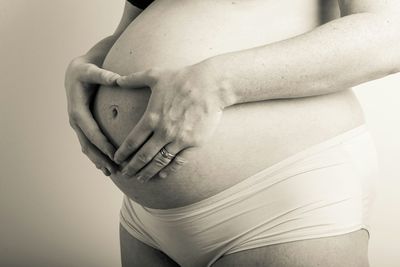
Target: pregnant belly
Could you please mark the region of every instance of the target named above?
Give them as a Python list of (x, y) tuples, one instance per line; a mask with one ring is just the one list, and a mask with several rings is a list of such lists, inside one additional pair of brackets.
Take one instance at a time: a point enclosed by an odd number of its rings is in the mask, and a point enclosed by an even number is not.
[[(214, 134), (205, 145), (195, 150), (188, 159), (188, 163), (176, 173), (172, 174), (165, 180), (156, 176), (146, 184), (142, 184), (134, 179), (127, 180), (117, 173), (110, 178), (127, 195), (138, 203), (153, 208), (169, 208), (183, 206), (204, 199), (232, 186), (263, 169), (293, 154), (345, 131), (355, 127), (363, 122), (362, 113), (358, 103), (351, 90), (343, 90), (339, 93), (322, 96), (294, 99), (257, 102), (231, 106), (224, 111), (221, 121)], [(147, 69), (153, 67), (178, 67), (197, 62), (212, 55), (234, 50), (243, 49), (289, 37), (305, 31), (296, 23), (286, 29), (279, 29), (264, 27), (252, 35), (246, 32), (246, 40), (233, 38), (246, 30), (245, 23), (251, 28), (252, 20), (259, 22), (267, 16), (255, 7), (250, 17), (242, 13), (218, 11), (218, 6), (211, 10), (202, 4), (209, 1), (184, 1), (185, 5), (176, 7), (171, 1), (157, 1), (131, 24), (112, 48), (105, 61), (104, 68), (123, 74)], [(94, 116), (106, 136), (118, 147), (140, 119), (147, 105), (151, 92), (149, 88), (129, 89), (114, 87), (100, 87), (93, 106)], [(208, 14), (207, 19), (187, 20), (185, 24), (178, 22), (198, 14)], [(277, 17), (272, 10), (267, 25), (277, 25), (281, 16)], [(222, 22), (210, 35), (211, 24), (216, 18)], [(200, 29), (194, 34), (192, 28)], [(231, 28), (235, 29), (235, 33), (229, 33)], [(218, 18), (212, 16), (217, 11)], [(164, 2), (170, 3), (165, 7)], [(311, 25), (302, 25), (306, 28)]]

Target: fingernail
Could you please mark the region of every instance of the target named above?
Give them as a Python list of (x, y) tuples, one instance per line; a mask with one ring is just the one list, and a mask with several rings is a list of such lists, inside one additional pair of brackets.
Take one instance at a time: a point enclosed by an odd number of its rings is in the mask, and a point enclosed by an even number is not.
[(165, 172), (161, 172), (160, 171), (159, 176), (164, 179), (165, 178), (167, 177), (167, 173)]
[(106, 168), (109, 173), (110, 171), (110, 175), (111, 174), (115, 173), (115, 171), (114, 167), (110, 166), (107, 166)]
[(101, 169), (106, 176), (110, 176), (111, 174), (109, 170), (106, 168), (104, 167)]

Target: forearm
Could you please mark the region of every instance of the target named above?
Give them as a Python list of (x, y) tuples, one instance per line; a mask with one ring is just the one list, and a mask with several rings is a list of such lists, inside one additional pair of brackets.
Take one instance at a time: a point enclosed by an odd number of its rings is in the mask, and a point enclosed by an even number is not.
[(341, 18), (321, 26), (305, 34), (286, 40), (263, 46), (241, 51), (224, 54), (205, 60), (208, 65), (213, 68), (223, 85), (228, 105), (232, 104), (282, 98), (296, 98), (330, 93), (340, 90), (399, 71), (400, 53), (398, 46), (400, 42), (400, 33), (398, 24), (383, 16), (366, 13), (362, 13)]
[(92, 63), (98, 66), (101, 66), (105, 58), (109, 51), (116, 41), (120, 35), (114, 34), (103, 39), (94, 45), (84, 56), (84, 57)]
[(92, 63), (96, 64), (97, 66), (101, 66), (106, 56), (111, 48), (119, 37), (136, 17), (143, 11), (138, 8), (126, 2), (122, 17), (114, 33), (111, 35), (103, 39), (93, 46), (84, 56), (87, 59)]

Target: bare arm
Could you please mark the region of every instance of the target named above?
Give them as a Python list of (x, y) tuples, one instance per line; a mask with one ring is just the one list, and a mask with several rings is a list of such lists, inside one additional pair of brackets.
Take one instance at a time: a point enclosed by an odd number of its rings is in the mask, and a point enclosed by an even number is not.
[(103, 39), (96, 44), (87, 52), (85, 56), (89, 59), (95, 64), (99, 66), (103, 63), (105, 57), (115, 42), (131, 22), (140, 14), (142, 10), (134, 6), (127, 2), (126, 2), (122, 17), (114, 33), (111, 35)]
[(280, 98), (294, 98), (331, 93), (346, 88), (400, 71), (400, 1), (396, 0), (381, 1), (371, 0), (339, 0), (342, 18), (332, 21), (302, 35), (286, 40), (251, 49), (219, 55), (203, 62), (214, 70), (221, 83), (228, 87), (225, 91), (224, 105)]
[[(116, 162), (122, 162), (134, 154), (122, 172), (129, 177), (135, 175), (138, 180), (146, 181), (158, 173), (160, 177), (166, 177), (170, 172), (175, 172), (184, 165), (189, 153), (204, 143), (213, 133), (219, 123), (223, 109), (233, 104), (283, 98), (296, 98), (331, 93), (399, 71), (400, 67), (400, 20), (398, 16), (400, 9), (400, 0), (339, 0), (342, 17), (304, 34), (290, 39), (245, 50), (215, 56), (193, 65), (176, 70), (154, 69), (133, 74), (117, 79), (119, 85), (125, 87), (138, 87), (149, 86), (152, 91), (148, 105), (142, 118), (116, 152), (114, 157)], [(159, 151), (163, 148), (176, 157), (165, 157)], [(151, 135), (149, 139), (144, 138)]]

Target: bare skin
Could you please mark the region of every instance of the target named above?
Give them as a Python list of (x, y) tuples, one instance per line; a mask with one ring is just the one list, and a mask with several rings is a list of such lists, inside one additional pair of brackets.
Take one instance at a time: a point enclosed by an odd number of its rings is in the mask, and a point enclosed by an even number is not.
[[(198, 10), (206, 11), (211, 21), (220, 26), (211, 32), (226, 40), (222, 43), (208, 40), (210, 31), (200, 27), (195, 23), (188, 23), (189, 27), (197, 27), (197, 33), (200, 39), (190, 38), (185, 39), (185, 43), (200, 41), (214, 52), (204, 51), (193, 43), (192, 48), (201, 50), (196, 55), (178, 62), (191, 66), (173, 66), (162, 64), (117, 80), (119, 86), (135, 88), (150, 87), (152, 91), (146, 111), (136, 127), (131, 132), (116, 152), (114, 159), (120, 163), (132, 156), (122, 172), (128, 176), (136, 175), (136, 179), (147, 181), (164, 168), (162, 177), (185, 164), (181, 163), (192, 154), (193, 148), (201, 147), (215, 132), (223, 110), (235, 104), (273, 99), (306, 97), (337, 92), (349, 87), (396, 72), (400, 69), (400, 54), (397, 44), (400, 40), (398, 16), (395, 11), (400, 11), (400, 3), (396, 1), (338, 1), (343, 17), (321, 26), (307, 33), (295, 36), (295, 32), (288, 33), (285, 40), (281, 40), (275, 28), (270, 25), (274, 22), (274, 15), (267, 12), (277, 11), (268, 3), (255, 1), (245, 2), (237, 2), (254, 17), (238, 23), (245, 15), (236, 13), (232, 7), (230, 15), (221, 19), (213, 15), (218, 8), (228, 8), (228, 3), (214, 6), (212, 11), (199, 4), (185, 4), (186, 11), (193, 15)], [(163, 160), (157, 155), (162, 147), (179, 156), (170, 162)], [(164, 16), (158, 8), (166, 2), (157, 2), (150, 9), (154, 15)], [(162, 40), (167, 51), (172, 39)], [(165, 36), (171, 38), (168, 26), (165, 26)], [(180, 28), (187, 36), (188, 25)], [(264, 26), (252, 34), (248, 32), (258, 28), (260, 24)], [(258, 17), (258, 10), (262, 10), (264, 17)], [(231, 36), (245, 36), (241, 41)], [(187, 46), (181, 45), (183, 55)], [(237, 30), (236, 35), (229, 30), (233, 28)], [(203, 60), (196, 64), (192, 59)], [(205, 22), (198, 18), (204, 28)], [(146, 15), (140, 21), (146, 21)], [(284, 25), (291, 25), (286, 20)], [(182, 15), (181, 20), (188, 19)]]
[[(228, 1), (216, 2), (194, 1), (186, 2), (183, 9), (181, 3), (157, 1), (130, 24), (109, 52), (104, 62), (104, 68), (122, 75), (135, 73), (127, 78), (116, 80), (120, 83), (129, 83), (133, 88), (100, 87), (93, 105), (93, 113), (106, 137), (120, 150), (115, 155), (116, 159), (128, 147), (133, 148), (148, 138), (142, 147), (129, 160), (129, 165), (111, 175), (111, 179), (126, 195), (145, 206), (163, 209), (187, 205), (216, 194), (283, 159), (310, 146), (321, 142), (364, 123), (361, 109), (352, 91), (344, 88), (335, 93), (311, 97), (284, 99), (237, 104), (221, 109), (228, 101), (219, 101), (215, 94), (219, 87), (214, 85), (213, 71), (201, 63), (230, 51), (239, 51), (299, 35), (314, 28), (318, 20), (308, 15), (309, 6), (305, 6), (304, 0), (297, 0), (296, 8), (285, 14), (296, 19), (284, 23), (277, 10), (284, 12), (286, 3), (276, 4), (272, 10), (267, 2), (241, 1), (233, 5)], [(174, 148), (186, 141), (192, 143), (185, 156), (180, 154), (173, 161), (183, 167), (168, 175), (167, 179), (154, 178), (143, 184), (134, 177), (130, 177), (138, 166), (150, 157), (157, 168), (167, 163), (157, 152), (167, 143), (166, 149), (175, 154)], [(218, 21), (218, 32), (210, 32), (209, 27)], [(148, 87), (136, 88), (143, 80), (147, 79)], [(141, 172), (149, 172), (155, 169), (148, 164)], [(284, 29), (275, 27), (278, 23), (285, 25)], [(182, 88), (185, 80), (190, 84)], [(189, 34), (196, 28), (196, 35)], [(181, 140), (173, 141), (178, 135)], [(152, 152), (158, 155), (152, 159)], [(152, 84), (153, 79), (157, 80), (157, 84)], [(197, 85), (203, 82), (210, 85)], [(232, 12), (223, 12), (228, 9)]]
[[(257, 267), (265, 266), (272, 267), (315, 267), (319, 266), (334, 267), (340, 266), (347, 267), (368, 267), (368, 234), (363, 229), (352, 233), (343, 235), (326, 238), (320, 238), (274, 245), (248, 250), (242, 252), (226, 255), (215, 262), (211, 267), (240, 267), (244, 266)], [(123, 267), (178, 267), (179, 265), (162, 252), (151, 247), (134, 238), (120, 225), (120, 235), (121, 257)]]
[(76, 133), (82, 148), (82, 152), (87, 155), (97, 168), (101, 170), (107, 176), (116, 171), (118, 167), (112, 160), (116, 149), (103, 134), (99, 128), (90, 111), (90, 104), (96, 92), (99, 85), (106, 85), (111, 86), (116, 84), (116, 79), (121, 76), (116, 73), (103, 69), (101, 67), (105, 57), (112, 46), (126, 28), (141, 12), (141, 10), (127, 3), (125, 7), (124, 13), (119, 25), (113, 35), (107, 37), (100, 41), (84, 55), (73, 59), (66, 70), (65, 83), (68, 107), (68, 112), (70, 124)]
[[(397, 5), (390, 1), (340, 1), (343, 14), (368, 13), (340, 20), (299, 37), (293, 37), (310, 30), (315, 26), (307, 13), (306, 1), (290, 1), (297, 7), (289, 11), (278, 4), (271, 6), (265, 1), (236, 1), (234, 5), (230, 2), (188, 1), (180, 17), (172, 3), (160, 0), (132, 23), (125, 23), (119, 32), (120, 37), (111, 50), (101, 54), (102, 61), (109, 53), (103, 67), (121, 75), (130, 75), (120, 78), (113, 76), (112, 82), (129, 89), (122, 89), (115, 86), (102, 87), (95, 102), (95, 116), (105, 134), (115, 146), (122, 145), (114, 156), (110, 146), (105, 146), (103, 137), (90, 143), (85, 134), (78, 135), (90, 158), (101, 168), (114, 166), (110, 157), (119, 163), (125, 160), (125, 178), (119, 170), (110, 169), (111, 177), (123, 192), (140, 203), (154, 208), (167, 208), (190, 204), (225, 189), (280, 160), (309, 146), (320, 142), (363, 123), (362, 112), (352, 92), (347, 87), (397, 71), (399, 58), (396, 49), (389, 49), (398, 41), (390, 10), (396, 10)], [(334, 262), (336, 266), (368, 266), (366, 249), (368, 242), (366, 233), (362, 230), (346, 235), (270, 246), (228, 255), (220, 259), (214, 266), (230, 266), (234, 263), (250, 266), (264, 266), (267, 262), (275, 266), (287, 266), (288, 254), (293, 255), (291, 266), (321, 266), (321, 256), (324, 264)], [(157, 266), (160, 262), (175, 264), (162, 254), (136, 240), (121, 229), (121, 249), (124, 266)], [(359, 45), (368, 44), (356, 57), (348, 58), (354, 42), (343, 42), (359, 31), (371, 29), (366, 36), (381, 34), (375, 43), (368, 39), (354, 39)], [(185, 114), (184, 109), (190, 107), (206, 110), (201, 118), (193, 116), (186, 120), (167, 118), (164, 114)], [(172, 161), (157, 162), (156, 154), (165, 144), (173, 144), (166, 148), (179, 157)], [(161, 20), (168, 11), (175, 12), (163, 25), (154, 25), (163, 35), (146, 35), (156, 17)], [(128, 118), (119, 122), (106, 118), (115, 111), (105, 104), (111, 99), (118, 102), (118, 116)], [(82, 128), (83, 123), (90, 120), (79, 112), (71, 112), (75, 128)], [(291, 51), (305, 51), (313, 44), (312, 54), (296, 53), (291, 58), (283, 58)], [(194, 124), (196, 131), (188, 131), (185, 138), (174, 129), (191, 129)], [(325, 49), (327, 39), (338, 42), (332, 45), (341, 49)], [(205, 88), (204, 94), (190, 94), (190, 88)], [(124, 179), (132, 175), (140, 176), (147, 183), (141, 184), (137, 179)], [(337, 75), (344, 65), (360, 72), (346, 71)], [(237, 10), (247, 10), (251, 16), (235, 11), (235, 6), (246, 5), (246, 9), (237, 6)], [(369, 68), (357, 68), (366, 65), (368, 61), (380, 62)], [(188, 33), (197, 28), (196, 36), (204, 37), (199, 41)], [(174, 100), (183, 105), (169, 105), (176, 96), (189, 96)], [(163, 170), (168, 179), (159, 179), (158, 172)], [(203, 14), (209, 8), (207, 20), (194, 14)], [(91, 137), (100, 132), (92, 126)], [(283, 68), (285, 61), (297, 63)], [(209, 35), (211, 29), (219, 31), (217, 35)], [(105, 82), (86, 79), (91, 82), (111, 85)], [(249, 141), (237, 143), (244, 135)], [(318, 76), (319, 86), (311, 86)], [(287, 28), (276, 29), (276, 25), (287, 25)], [(230, 17), (221, 18), (222, 14), (235, 14)], [(172, 106), (182, 108), (170, 113)], [(163, 44), (161, 50), (151, 44)], [(239, 158), (233, 151), (243, 151)], [(70, 98), (68, 102), (80, 102), (75, 98)], [(314, 51), (325, 51), (316, 57)], [(129, 112), (132, 108), (136, 109), (131, 117)], [(292, 23), (282, 18), (293, 18)], [(185, 122), (177, 126), (174, 121)], [(130, 255), (143, 255), (139, 259)], [(191, 105), (184, 105), (185, 98)], [(299, 25), (298, 21), (303, 21), (306, 25)], [(382, 50), (394, 52), (389, 55)], [(379, 49), (383, 43), (386, 49)], [(199, 125), (198, 121), (207, 121)]]

